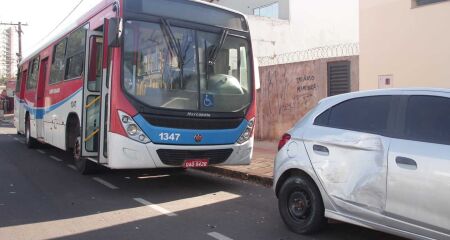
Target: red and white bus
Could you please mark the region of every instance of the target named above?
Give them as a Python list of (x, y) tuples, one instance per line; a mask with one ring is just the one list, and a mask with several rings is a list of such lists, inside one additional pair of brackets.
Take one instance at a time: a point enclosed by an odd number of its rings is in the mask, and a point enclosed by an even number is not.
[(25, 134), (28, 147), (36, 147), (42, 142), (73, 153), (75, 164), (80, 172), (88, 173), (98, 164), (114, 169), (127, 169), (181, 167), (203, 167), (211, 165), (249, 165), (252, 156), (255, 115), (255, 81), (257, 77), (248, 24), (243, 14), (200, 1), (158, 0), (102, 0), (102, 2), (79, 19), (75, 24), (41, 47), (20, 63), (16, 92), (15, 123), (18, 133)]

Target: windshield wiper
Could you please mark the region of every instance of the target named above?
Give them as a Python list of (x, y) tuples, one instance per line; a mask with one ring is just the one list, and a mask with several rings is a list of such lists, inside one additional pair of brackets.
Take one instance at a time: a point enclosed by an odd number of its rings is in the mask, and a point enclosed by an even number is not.
[(183, 81), (184, 75), (183, 77), (184, 59), (182, 53), (180, 42), (176, 39), (174, 35), (170, 25), (165, 18), (161, 18), (161, 27), (163, 35), (169, 47), (171, 52), (172, 52), (176, 55), (178, 62), (178, 66), (180, 70), (180, 76), (181, 88), (183, 85)]
[[(209, 56), (205, 50), (205, 58), (207, 58), (207, 60), (205, 63), (206, 67), (205, 76), (206, 81), (205, 86), (207, 91), (209, 88), (209, 71), (210, 67), (214, 66), (216, 62), (218, 55), (224, 44), (229, 34), (229, 31), (225, 28), (222, 32), (220, 37), (218, 41), (214, 46), (214, 48), (209, 52)], [(207, 42), (206, 40), (204, 41), (205, 49), (207, 49)]]
[(229, 30), (225, 29), (224, 29), (221, 34), (221, 36), (218, 41), (217, 43), (211, 51), (209, 55), (208, 61), (209, 65), (215, 65), (218, 55), (224, 44), (228, 35), (229, 35)]

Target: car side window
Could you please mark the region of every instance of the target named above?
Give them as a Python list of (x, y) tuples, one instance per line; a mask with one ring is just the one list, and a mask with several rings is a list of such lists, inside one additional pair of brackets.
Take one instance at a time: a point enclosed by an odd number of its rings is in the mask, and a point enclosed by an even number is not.
[(369, 97), (364, 97), (352, 99), (346, 101), (332, 107), (324, 112), (316, 118), (314, 124), (316, 125), (334, 128), (377, 134), (382, 135), (386, 135), (388, 130), (388, 122), (391, 105), (392, 96), (371, 96)]
[(450, 100), (449, 98), (433, 96), (411, 96), (408, 101), (406, 109), (405, 126), (404, 134), (406, 139), (411, 140), (433, 143), (450, 145)]
[(329, 118), (331, 110), (332, 109), (329, 109), (319, 115), (315, 120), (314, 123), (314, 125), (323, 126), (328, 126), (329, 122)]

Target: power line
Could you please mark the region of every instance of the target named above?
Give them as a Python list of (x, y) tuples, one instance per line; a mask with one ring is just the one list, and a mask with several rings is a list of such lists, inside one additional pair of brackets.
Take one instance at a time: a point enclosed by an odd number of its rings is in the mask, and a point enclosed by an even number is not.
[(63, 18), (63, 20), (58, 23), (50, 32), (51, 33), (48, 33), (46, 37), (47, 37), (51, 34), (66, 20), (67, 20), (67, 19), (81, 4), (84, 0), (80, 0), (76, 6), (70, 11), (67, 16)]
[(80, 0), (76, 6), (59, 22), (48, 34), (38, 41), (33, 46), (33, 48), (42, 41), (48, 37), (57, 29), (61, 26), (64, 22), (81, 4), (84, 0)]

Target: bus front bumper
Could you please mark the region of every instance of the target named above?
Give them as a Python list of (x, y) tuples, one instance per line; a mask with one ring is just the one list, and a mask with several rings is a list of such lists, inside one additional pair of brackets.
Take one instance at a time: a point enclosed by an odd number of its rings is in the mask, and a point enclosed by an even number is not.
[(118, 134), (112, 133), (108, 133), (108, 167), (112, 169), (137, 169), (160, 168), (182, 167), (185, 160), (210, 159), (209, 165), (246, 165), (250, 164), (252, 158), (254, 139), (252, 138), (248, 141), (242, 144), (222, 145), (193, 146), (175, 145), (163, 145), (151, 143), (143, 144)]

